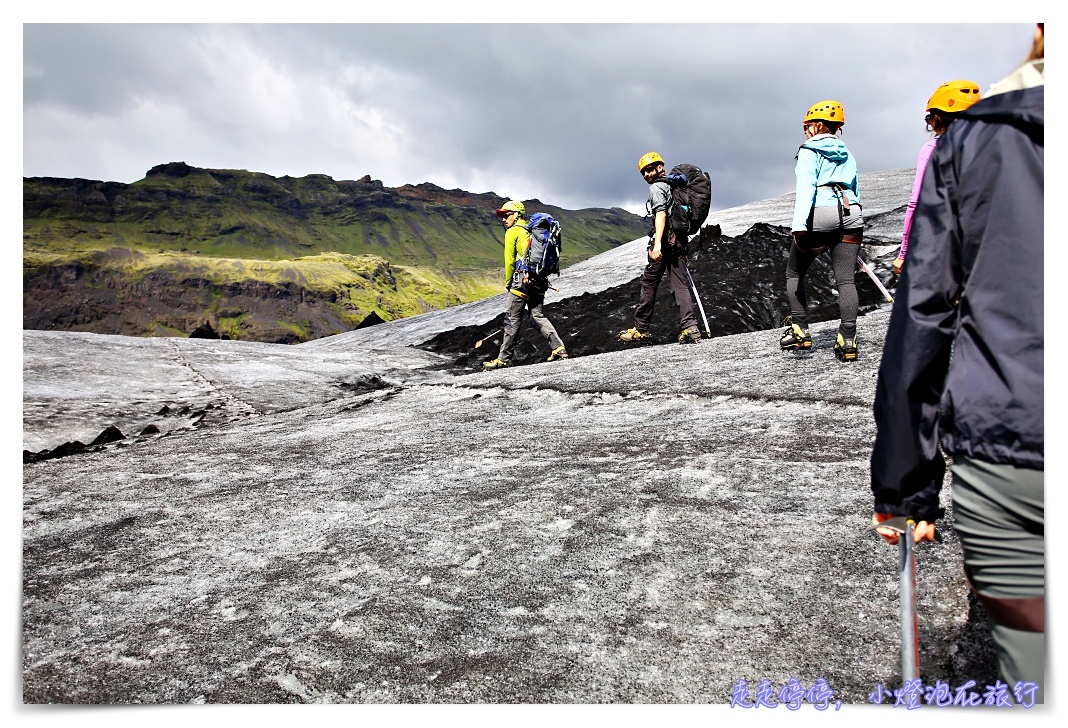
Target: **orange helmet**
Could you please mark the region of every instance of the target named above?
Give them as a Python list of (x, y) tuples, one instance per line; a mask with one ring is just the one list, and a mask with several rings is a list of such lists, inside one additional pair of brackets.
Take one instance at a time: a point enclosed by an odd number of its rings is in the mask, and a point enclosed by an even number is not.
[(930, 98), (927, 104), (927, 111), (936, 110), (952, 113), (963, 111), (980, 100), (980, 91), (978, 85), (971, 81), (963, 80), (953, 80), (939, 86)]
[(826, 121), (835, 123), (844, 124), (845, 120), (844, 108), (839, 102), (831, 100), (824, 100), (813, 105), (806, 114), (803, 121)]
[(644, 171), (646, 167), (656, 163), (664, 164), (664, 161), (658, 153), (654, 152), (648, 152), (639, 159), (639, 172)]

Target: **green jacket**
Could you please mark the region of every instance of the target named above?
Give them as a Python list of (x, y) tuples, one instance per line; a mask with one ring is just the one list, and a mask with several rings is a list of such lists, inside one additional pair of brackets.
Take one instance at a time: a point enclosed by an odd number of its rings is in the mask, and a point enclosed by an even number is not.
[(507, 282), (512, 284), (516, 266), (516, 261), (524, 256), (529, 245), (530, 235), (524, 228), (529, 223), (521, 217), (505, 232), (504, 253), (504, 262)]

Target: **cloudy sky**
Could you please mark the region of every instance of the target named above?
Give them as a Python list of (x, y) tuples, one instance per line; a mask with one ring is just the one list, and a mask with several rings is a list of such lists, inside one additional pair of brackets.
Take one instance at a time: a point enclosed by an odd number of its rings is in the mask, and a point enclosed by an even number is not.
[[(970, 78), (984, 89), (1020, 64), (1028, 49), (1035, 20), (1045, 20), (1052, 2), (1002, 4), (991, 11), (972, 3), (895, 2), (873, 12), (871, 3), (747, 3), (725, 12), (726, 3), (568, 2), (442, 4), (302, 1), (285, 3), (186, 0), (168, 4), (54, 1), (10, 7), (3, 28), (7, 99), (22, 104), (21, 133), (9, 132), (9, 164), (21, 158), (22, 176), (56, 176), (134, 182), (154, 165), (177, 160), (208, 168), (238, 168), (294, 177), (319, 172), (341, 180), (370, 175), (391, 186), (428, 181), (449, 188), (543, 200), (567, 207), (614, 206), (642, 210), (647, 188), (635, 170), (638, 155), (656, 149), (671, 162), (692, 161), (711, 171), (716, 209), (790, 192), (802, 114), (816, 100), (835, 98), (847, 107), (846, 141), (864, 171), (911, 167), (924, 140), (923, 110), (930, 93), (947, 79)], [(2, 394), (9, 443), (21, 428), (21, 388), (8, 385)], [(13, 240), (21, 195), (12, 173), (2, 196)], [(409, 21), (516, 22), (512, 25), (408, 25)], [(18, 614), (10, 601), (9, 648), (17, 650)], [(5, 381), (13, 384), (20, 374), (18, 357), (4, 360)], [(8, 513), (21, 520), (20, 490), (10, 488)], [(647, 24), (648, 18), (705, 21), (703, 25)], [(1061, 379), (1048, 382), (1051, 401), (1063, 399)], [(22, 346), (12, 316), (4, 340)], [(7, 560), (9, 584), (18, 579), (19, 559)], [(18, 553), (19, 526), (12, 524), (10, 554)], [(16, 288), (7, 286), (8, 306), (17, 310)], [(9, 271), (15, 267), (15, 246), (6, 246)], [(536, 26), (530, 20), (569, 24)]]
[[(635, 166), (640, 154), (655, 149), (669, 161), (697, 163), (712, 175), (715, 210), (790, 192), (803, 112), (814, 102), (831, 97), (845, 104), (847, 120), (843, 137), (865, 172), (914, 166), (917, 152), (929, 137), (922, 122), (927, 98), (940, 83), (955, 78), (973, 79), (984, 90), (1021, 63), (1030, 45), (1033, 22), (895, 24), (881, 23), (560, 24), (250, 23), (65, 23), (56, 20), (23, 24), (23, 175), (135, 182), (156, 164), (177, 161), (208, 168), (233, 168), (292, 176), (322, 173), (341, 180), (370, 175), (390, 186), (429, 181), (444, 187), (546, 201), (570, 208), (619, 206), (643, 210), (647, 189)], [(842, 16), (829, 10), (810, 17), (832, 21)], [(912, 17), (946, 20), (917, 11)], [(604, 17), (582, 12), (580, 19)]]

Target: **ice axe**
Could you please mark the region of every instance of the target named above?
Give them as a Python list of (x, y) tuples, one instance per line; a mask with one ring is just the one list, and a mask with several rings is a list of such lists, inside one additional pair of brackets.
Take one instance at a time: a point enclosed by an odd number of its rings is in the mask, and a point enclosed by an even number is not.
[(707, 339), (711, 337), (710, 329), (705, 312), (694, 281), (687, 266), (686, 270), (687, 275), (705, 325), (705, 330), (704, 332)]
[(503, 328), (496, 331), (483, 339), (478, 340), (474, 345), (474, 349), (480, 348), (485, 341), (491, 339), (500, 334), (505, 330)]
[(905, 516), (900, 516), (885, 520), (875, 525), (874, 528), (887, 528), (899, 534), (900, 629), (901, 635), (901, 668), (903, 684), (919, 679), (918, 625), (916, 611), (916, 573), (914, 531), (915, 521)]
[(857, 260), (861, 267), (871, 278), (888, 302), (893, 303), (893, 299), (890, 294), (868, 264), (864, 262), (864, 260), (858, 256)]

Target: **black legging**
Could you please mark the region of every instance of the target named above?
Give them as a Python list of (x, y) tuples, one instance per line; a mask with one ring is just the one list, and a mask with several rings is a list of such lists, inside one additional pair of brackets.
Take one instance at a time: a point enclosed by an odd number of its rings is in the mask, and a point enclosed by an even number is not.
[[(841, 235), (830, 235), (822, 243), (827, 245), (832, 262), (832, 266), (839, 295), (840, 331), (846, 338), (852, 338), (855, 334), (859, 303), (855, 279), (859, 249), (859, 245), (841, 242)], [(807, 298), (803, 284), (803, 280), (811, 264), (820, 254), (804, 251), (792, 243), (786, 273), (786, 292), (793, 322), (805, 329), (808, 329)]]

